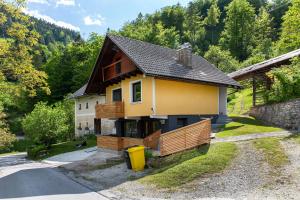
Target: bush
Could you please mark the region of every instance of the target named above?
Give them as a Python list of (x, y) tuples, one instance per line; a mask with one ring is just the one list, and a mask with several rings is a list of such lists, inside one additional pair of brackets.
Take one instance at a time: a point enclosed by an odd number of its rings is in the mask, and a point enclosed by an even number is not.
[(52, 106), (47, 106), (46, 103), (37, 103), (33, 111), (23, 119), (22, 123), (23, 129), (27, 137), (35, 143), (44, 145), (48, 148), (54, 143), (58, 140), (64, 138), (68, 131), (68, 120), (65, 112)]
[(292, 65), (281, 68), (275, 69), (270, 72), (270, 76), (274, 76), (274, 83), (272, 86), (271, 90), (264, 92), (265, 100), (267, 103), (280, 102), (281, 102), (300, 97), (300, 60), (294, 60), (292, 64)]
[(47, 152), (47, 147), (44, 145), (39, 145), (37, 146), (33, 146), (27, 149), (27, 154), (28, 158), (35, 159), (41, 156), (42, 152)]
[(8, 130), (4, 128), (0, 128), (0, 153), (10, 152), (9, 151), (11, 150), (12, 146), (12, 144), (16, 139), (15, 135), (12, 134), (7, 131)]

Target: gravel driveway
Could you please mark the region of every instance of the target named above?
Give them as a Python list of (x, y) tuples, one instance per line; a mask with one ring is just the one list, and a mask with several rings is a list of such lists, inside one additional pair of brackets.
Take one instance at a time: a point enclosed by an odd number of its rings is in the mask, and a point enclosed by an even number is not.
[(214, 199), (219, 198), (224, 199), (255, 199), (259, 200), (264, 199), (299, 199), (300, 195), (300, 146), (289, 140), (283, 140), (282, 143), (290, 160), (290, 164), (281, 170), (282, 174), (279, 176), (274, 176), (272, 170), (264, 160), (263, 155), (253, 147), (251, 141), (243, 142), (236, 142), (239, 149), (239, 153), (232, 163), (227, 169), (220, 173), (204, 176), (191, 182), (175, 190), (164, 190), (158, 189), (152, 186), (145, 186), (136, 181), (127, 182), (111, 189), (110, 192), (116, 195), (116, 199), (146, 199), (150, 198), (161, 199)]

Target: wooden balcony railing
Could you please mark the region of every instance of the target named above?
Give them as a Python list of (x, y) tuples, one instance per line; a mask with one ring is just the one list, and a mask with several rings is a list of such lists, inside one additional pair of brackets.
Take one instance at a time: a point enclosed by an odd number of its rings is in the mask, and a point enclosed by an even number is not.
[(102, 104), (97, 104), (95, 108), (96, 110), (96, 118), (123, 118), (124, 116), (124, 103), (122, 102), (112, 102), (114, 103)]

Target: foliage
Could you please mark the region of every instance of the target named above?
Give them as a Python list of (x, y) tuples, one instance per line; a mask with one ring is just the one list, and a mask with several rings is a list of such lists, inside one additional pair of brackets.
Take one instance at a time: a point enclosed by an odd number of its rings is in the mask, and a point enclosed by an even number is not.
[(233, 0), (226, 8), (226, 13), (225, 26), (220, 39), (220, 43), (222, 47), (228, 49), (232, 54), (234, 56), (240, 60), (244, 60), (248, 57), (250, 52), (249, 50), (252, 44), (252, 37), (254, 24), (255, 14), (254, 8), (251, 5), (247, 0)]
[(282, 68), (274, 69), (269, 73), (269, 76), (273, 77), (274, 81), (270, 90), (269, 91), (265, 91), (265, 99), (267, 103), (280, 102), (286, 101), (290, 99), (299, 98), (300, 96), (300, 60), (298, 59), (297, 59), (293, 61), (292, 65), (283, 67)]
[(42, 152), (47, 152), (47, 147), (44, 145), (36, 145), (38, 146), (33, 146), (28, 148), (27, 150), (27, 154), (28, 158), (33, 159), (35, 159), (41, 156), (42, 156), (41, 153)]
[(47, 79), (47, 75), (44, 72), (36, 70), (32, 64), (32, 56), (35, 52), (34, 51), (34, 47), (37, 46), (39, 35), (36, 31), (30, 29), (31, 23), (29, 20), (29, 17), (22, 14), (20, 9), (21, 5), (17, 3), (17, 6), (11, 3), (7, 3), (2, 0), (0, 2), (0, 8), (1, 12), (0, 19), (1, 27), (7, 27), (3, 30), (3, 34), (7, 36), (7, 39), (1, 39), (0, 45), (4, 46), (4, 50), (0, 54), (0, 71), (6, 76), (7, 80), (12, 81), (18, 81), (21, 85), (23, 89), (27, 92), (30, 97), (33, 97), (37, 95), (37, 92), (44, 92), (48, 94), (50, 93), (46, 79)]
[(241, 116), (231, 116), (230, 118), (234, 121), (227, 124), (222, 127), (221, 128), (220, 132), (217, 133), (217, 137), (223, 137), (234, 136), (250, 134), (256, 133), (271, 132), (279, 131), (283, 130), (279, 128), (266, 125), (261, 121), (255, 119), (251, 117)]
[(76, 91), (78, 89), (87, 82), (95, 63), (96, 58), (103, 43), (104, 37), (96, 34), (91, 34), (87, 42), (78, 42), (68, 45), (62, 52), (58, 52), (57, 55), (53, 56), (43, 67), (45, 71), (49, 76), (48, 80), (52, 93), (49, 100), (52, 102), (58, 100), (62, 100), (66, 94)]
[(52, 106), (47, 106), (46, 103), (37, 103), (33, 111), (25, 117), (22, 123), (23, 129), (27, 137), (33, 141), (38, 144), (42, 144), (49, 147), (58, 140), (64, 138), (68, 131), (68, 127), (67, 123), (68, 119), (66, 113)]
[(214, 35), (216, 34), (215, 31), (216, 31), (215, 29), (217, 25), (219, 22), (220, 17), (221, 13), (219, 8), (216, 2), (216, 0), (213, 0), (212, 4), (208, 10), (207, 13), (207, 17), (205, 19), (205, 23), (208, 27), (210, 33), (211, 31), (211, 44), (215, 44)]
[(279, 40), (277, 45), (278, 47), (279, 53), (286, 53), (293, 50), (300, 48), (300, 19), (299, 21), (300, 15), (300, 0), (291, 0), (292, 4), (289, 8), (288, 10), (283, 17), (282, 30), (280, 36), (280, 40)]
[(5, 128), (1, 128), (0, 126), (0, 153), (5, 152), (11, 148), (13, 143), (16, 139), (15, 135), (12, 134), (8, 132), (9, 131)]
[[(209, 147), (208, 151), (203, 151), (203, 147), (207, 150), (208, 146), (202, 146), (198, 156), (182, 162), (176, 163), (170, 166), (161, 166), (165, 170), (159, 170), (152, 175), (144, 177), (141, 181), (147, 183), (155, 184), (157, 187), (168, 188), (179, 186), (205, 174), (210, 173), (214, 173), (219, 172), (225, 169), (230, 163), (235, 156), (237, 152), (237, 146), (233, 143), (216, 143)], [(192, 151), (187, 151), (183, 154), (195, 153)]]
[(210, 46), (208, 51), (206, 52), (204, 56), (206, 59), (217, 67), (222, 71), (226, 73), (229, 73), (237, 70), (239, 65), (239, 62), (234, 58), (233, 58), (228, 50), (223, 50), (218, 46)]

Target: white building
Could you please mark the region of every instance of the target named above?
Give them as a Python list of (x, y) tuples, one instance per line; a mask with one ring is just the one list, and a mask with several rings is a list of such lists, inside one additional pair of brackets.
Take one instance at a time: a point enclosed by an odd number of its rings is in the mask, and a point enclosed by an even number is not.
[(103, 119), (99, 120), (100, 119), (95, 119), (95, 105), (98, 104), (104, 104), (105, 102), (105, 96), (103, 95), (85, 95), (84, 93), (87, 84), (86, 84), (78, 90), (74, 93), (73, 92), (72, 98), (74, 98), (75, 102), (75, 137), (79, 137), (84, 135), (87, 134), (115, 134), (114, 124), (114, 120)]

